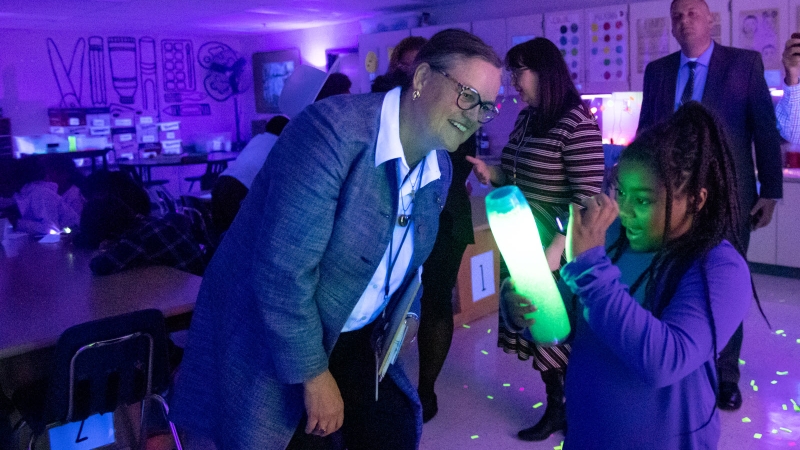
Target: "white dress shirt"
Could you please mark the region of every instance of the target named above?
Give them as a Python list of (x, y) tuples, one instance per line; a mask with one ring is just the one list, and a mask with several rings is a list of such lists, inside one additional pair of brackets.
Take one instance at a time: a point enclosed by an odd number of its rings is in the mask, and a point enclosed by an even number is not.
[[(413, 253), (414, 225), (413, 221), (403, 228), (396, 220), (401, 214), (411, 215), (413, 208), (411, 189), (418, 190), (430, 182), (439, 179), (441, 175), (436, 152), (432, 149), (411, 173), (405, 157), (400, 139), (399, 120), (401, 88), (397, 87), (386, 94), (382, 105), (381, 116), (376, 147), (375, 162), (376, 168), (393, 159), (398, 159), (398, 180), (402, 183), (398, 197), (397, 212), (391, 245), (387, 249), (373, 276), (344, 326), (342, 332), (357, 330), (372, 322), (382, 312), (388, 301), (384, 293), (391, 248), (391, 259), (394, 263), (389, 280), (389, 298), (395, 292), (402, 282), (409, 267)], [(418, 170), (425, 165), (420, 179)]]

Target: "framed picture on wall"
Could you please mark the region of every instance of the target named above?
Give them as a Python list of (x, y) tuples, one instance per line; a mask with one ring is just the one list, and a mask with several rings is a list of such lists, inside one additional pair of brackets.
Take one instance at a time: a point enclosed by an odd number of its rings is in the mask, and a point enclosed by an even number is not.
[(278, 101), (283, 88), (284, 82), (300, 63), (300, 53), (298, 48), (278, 51), (254, 53), (252, 57), (253, 67), (254, 90), (256, 105), (256, 112), (261, 113), (279, 113)]

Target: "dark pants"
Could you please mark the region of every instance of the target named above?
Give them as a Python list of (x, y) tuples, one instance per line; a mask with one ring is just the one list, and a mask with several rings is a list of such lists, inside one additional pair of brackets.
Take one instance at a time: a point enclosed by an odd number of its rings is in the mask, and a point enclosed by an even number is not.
[[(740, 377), (739, 361), (743, 339), (743, 325), (741, 323), (721, 352), (720, 350), (717, 367), (718, 377), (720, 382), (730, 382), (738, 384)], [(743, 248), (745, 260), (749, 245), (750, 235), (750, 225), (749, 212), (750, 208), (747, 208), (747, 213), (742, 215), (747, 219), (742, 219), (744, 223), (739, 227), (739, 238)]]
[(423, 400), (434, 396), (434, 385), (443, 366), (451, 344), (453, 332), (453, 289), (456, 283), (461, 261), (467, 245), (454, 237), (451, 230), (453, 226), (441, 224), (433, 249), (423, 266), (422, 281), (421, 314), (418, 335), (419, 361), (419, 392)]
[(341, 334), (329, 359), (329, 369), (337, 383), (344, 402), (344, 421), (340, 436), (332, 435), (324, 438), (304, 433), (306, 417), (301, 422), (286, 450), (329, 450), (341, 448), (342, 439), (347, 450), (416, 449), (416, 417), (410, 400), (387, 375), (379, 385), (379, 402), (375, 401), (375, 360), (369, 341), (373, 326), (369, 325), (363, 329)]

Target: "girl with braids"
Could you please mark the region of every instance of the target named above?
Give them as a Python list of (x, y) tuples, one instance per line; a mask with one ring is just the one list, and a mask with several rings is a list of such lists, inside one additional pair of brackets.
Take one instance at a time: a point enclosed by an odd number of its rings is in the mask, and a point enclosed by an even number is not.
[[(575, 332), (566, 383), (567, 429), (564, 449), (646, 448), (651, 449), (716, 449), (720, 431), (715, 399), (718, 386), (715, 356), (746, 315), (753, 293), (750, 275), (735, 231), (738, 214), (737, 189), (731, 153), (714, 118), (700, 104), (693, 102), (682, 107), (670, 120), (645, 131), (622, 153), (618, 169), (617, 200), (600, 193), (584, 202), (582, 208), (572, 205), (567, 241), (567, 263), (561, 270), (562, 280), (574, 295), (564, 297), (574, 307)], [(513, 287), (505, 286), (502, 293), (504, 308), (517, 327), (532, 324), (520, 315), (536, 309), (515, 293)], [(619, 226), (607, 233), (619, 215)]]

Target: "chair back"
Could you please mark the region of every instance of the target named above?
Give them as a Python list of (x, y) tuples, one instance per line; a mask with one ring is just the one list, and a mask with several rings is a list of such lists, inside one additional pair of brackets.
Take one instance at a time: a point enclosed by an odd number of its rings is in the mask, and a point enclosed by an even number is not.
[(222, 172), (227, 169), (228, 165), (227, 161), (216, 161), (212, 162), (208, 162), (205, 173), (200, 181), (200, 189), (204, 191), (211, 190), (214, 184)]
[(159, 310), (149, 309), (84, 323), (67, 329), (60, 337), (56, 347), (54, 362), (54, 371), (48, 387), (48, 402), (45, 414), (47, 423), (80, 421), (92, 415), (114, 411), (117, 407), (140, 402), (153, 392), (159, 392), (167, 388), (169, 374), (167, 337), (163, 315)]

